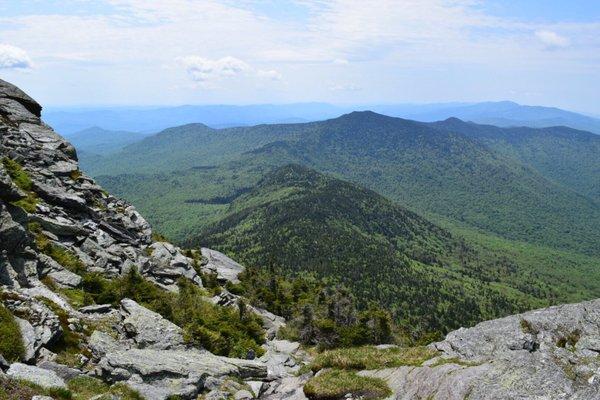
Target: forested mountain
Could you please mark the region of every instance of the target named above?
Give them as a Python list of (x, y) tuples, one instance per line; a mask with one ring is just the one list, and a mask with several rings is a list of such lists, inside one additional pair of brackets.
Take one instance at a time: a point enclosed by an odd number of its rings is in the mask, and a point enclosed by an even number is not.
[(524, 128), (514, 128), (504, 129), (489, 125), (482, 125), (464, 122), (456, 118), (452, 118), (447, 120), (433, 123), (436, 128), (448, 131), (459, 132), (482, 142), (495, 151), (509, 157), (513, 157), (540, 172), (546, 177), (589, 197), (596, 202), (600, 201), (600, 141), (597, 135), (588, 132), (562, 127), (553, 127), (540, 129)]
[(363, 308), (373, 301), (390, 311), (402, 325), (426, 332), (442, 331), (471, 324), (478, 320), (509, 313), (519, 309), (546, 303), (551, 296), (552, 289), (522, 275), (521, 288), (511, 287), (506, 283), (512, 274), (521, 273), (501, 258), (484, 260), (465, 243), (439, 227), (370, 190), (327, 176), (298, 165), (286, 165), (268, 174), (256, 187), (233, 202), (222, 219), (201, 231), (186, 244), (193, 246), (209, 246), (237, 256), (244, 264), (267, 268), (278, 268), (289, 274), (312, 273), (350, 287)]
[[(454, 119), (438, 123), (423, 123), (384, 116), (370, 112), (355, 112), (336, 119), (303, 124), (273, 125), (215, 130), (202, 125), (190, 125), (171, 129), (127, 147), (122, 152), (85, 166), (112, 190), (129, 198), (155, 218), (154, 222), (168, 234), (180, 239), (215, 218), (233, 198), (254, 185), (271, 168), (293, 162), (361, 184), (436, 220), (450, 220), (508, 238), (593, 255), (600, 255), (600, 207), (597, 200), (598, 160), (600, 137), (566, 128), (537, 129), (523, 128), (497, 128), (464, 123)], [(174, 231), (171, 217), (185, 220)]]

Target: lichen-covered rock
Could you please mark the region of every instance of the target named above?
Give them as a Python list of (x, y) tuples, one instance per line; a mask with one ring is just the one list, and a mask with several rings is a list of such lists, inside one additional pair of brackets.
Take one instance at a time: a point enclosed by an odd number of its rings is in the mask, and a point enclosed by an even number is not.
[(163, 349), (164, 350), (182, 347), (184, 343), (181, 328), (156, 313), (141, 306), (134, 301), (129, 299), (123, 299), (121, 302), (121, 307), (123, 319), (122, 324), (125, 335), (133, 340), (139, 348)]
[(552, 307), (481, 323), (472, 328), (462, 329), (449, 333), (444, 341), (430, 345), (440, 351), (440, 356), (429, 361), (422, 367), (403, 367), (372, 371), (361, 371), (361, 375), (381, 378), (387, 381), (398, 399), (432, 398), (441, 400), (468, 399), (600, 399), (600, 360), (598, 346), (600, 335), (600, 300)]
[(230, 282), (235, 284), (240, 282), (238, 278), (239, 274), (244, 271), (244, 267), (225, 255), (217, 251), (206, 248), (202, 248), (201, 251), (203, 258), (202, 272), (216, 274), (218, 280), (223, 283)]
[(39, 368), (55, 372), (57, 376), (58, 376), (66, 382), (68, 382), (73, 379), (83, 374), (83, 372), (77, 369), (66, 366), (55, 362), (49, 361), (43, 361), (36, 366)]
[(62, 269), (64, 270), (54, 271), (50, 272), (47, 276), (52, 279), (52, 281), (60, 287), (65, 288), (76, 288), (81, 284), (82, 278), (78, 275), (70, 271)]
[(266, 400), (308, 400), (304, 393), (303, 388), (304, 386), (312, 376), (312, 374), (308, 373), (300, 376), (290, 376), (274, 382), (270, 383), (268, 389), (262, 394), (260, 398)]
[(156, 242), (148, 247), (149, 257), (149, 262), (144, 270), (153, 280), (170, 290), (177, 290), (176, 286), (176, 282), (180, 277), (184, 277), (196, 283), (197, 285), (202, 286), (202, 282), (193, 266), (193, 260), (183, 255), (180, 249), (167, 242)]

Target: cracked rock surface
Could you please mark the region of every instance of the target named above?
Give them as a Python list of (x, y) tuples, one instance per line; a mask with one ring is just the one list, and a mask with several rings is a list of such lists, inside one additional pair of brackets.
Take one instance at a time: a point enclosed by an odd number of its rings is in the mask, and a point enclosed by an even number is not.
[(403, 367), (359, 372), (361, 375), (383, 378), (395, 392), (394, 399), (436, 399), (443, 400), (474, 399), (600, 399), (600, 299), (581, 303), (556, 306), (484, 322), (467, 329), (462, 328), (448, 334), (445, 340), (431, 345), (441, 354), (420, 367)]

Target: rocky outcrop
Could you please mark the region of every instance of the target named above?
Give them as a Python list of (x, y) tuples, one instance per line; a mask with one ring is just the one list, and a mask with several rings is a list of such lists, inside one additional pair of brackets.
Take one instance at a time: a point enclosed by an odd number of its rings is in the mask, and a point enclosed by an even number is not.
[(217, 356), (207, 351), (179, 346), (157, 346), (156, 341), (149, 347), (139, 347), (139, 343), (122, 338), (116, 339), (104, 333), (95, 331), (90, 338), (90, 346), (95, 357), (99, 359), (96, 369), (96, 375), (110, 382), (124, 382), (144, 394), (150, 399), (165, 399), (169, 396), (179, 396), (185, 399), (195, 398), (202, 390), (209, 389), (205, 384), (208, 379), (219, 382), (228, 377), (236, 377), (240, 379), (267, 379), (267, 366), (263, 363), (256, 361), (236, 359)]
[(160, 316), (160, 315), (141, 306), (134, 301), (129, 299), (125, 299), (121, 301), (121, 306), (123, 319), (122, 324), (123, 332), (128, 338), (132, 338), (138, 348), (160, 349), (164, 350), (168, 349), (181, 348), (184, 344), (181, 328)]
[[(85, 269), (112, 277), (122, 274), (135, 267), (152, 280), (176, 291), (175, 281), (181, 276), (201, 285), (201, 281), (193, 266), (192, 260), (184, 256), (179, 249), (168, 244), (152, 243), (150, 226), (134, 207), (106, 193), (91, 179), (79, 171), (75, 149), (40, 120), (41, 106), (17, 88), (0, 80), (0, 157), (3, 161), (0, 165), (0, 248), (3, 267), (0, 276), (3, 284), (15, 288), (33, 286), (41, 277), (48, 276), (59, 285), (69, 287), (78, 286), (78, 277), (43, 255), (36, 245), (35, 237), (43, 236), (48, 242), (47, 246), (55, 246), (76, 255)], [(10, 168), (22, 168), (30, 183), (14, 182), (5, 160), (11, 160)], [(27, 197), (28, 207), (18, 207), (10, 204)], [(32, 232), (32, 223), (40, 228)]]
[(40, 120), (40, 106), (22, 91), (6, 82), (0, 80), (0, 281), (5, 293), (11, 293), (4, 302), (18, 317), (27, 350), (26, 361), (33, 360), (40, 349), (62, 333), (55, 313), (36, 298), (47, 298), (71, 315), (78, 316), (67, 302), (47, 288), (46, 284), (68, 289), (77, 288), (82, 283), (81, 271), (99, 273), (109, 278), (119, 276), (135, 268), (148, 278), (168, 290), (177, 290), (176, 280), (180, 278), (188, 279), (201, 286), (202, 282), (196, 271), (192, 260), (184, 256), (180, 249), (167, 243), (152, 243), (152, 229), (142, 216), (129, 204), (108, 194), (91, 179), (79, 171), (75, 148)]
[(383, 378), (394, 391), (396, 399), (432, 398), (441, 400), (460, 399), (600, 399), (600, 300), (552, 307), (481, 323), (472, 328), (458, 330), (448, 334), (444, 341), (430, 345), (440, 352), (440, 356), (430, 360), (421, 367), (404, 367), (372, 371), (362, 371), (362, 375)]
[(24, 380), (32, 382), (44, 388), (65, 388), (67, 383), (55, 372), (51, 370), (36, 367), (19, 363), (15, 363), (11, 365), (6, 374), (12, 378)]
[(210, 273), (215, 274), (218, 280), (223, 283), (230, 282), (235, 284), (239, 282), (238, 275), (244, 271), (244, 267), (225, 255), (217, 251), (206, 248), (202, 248), (201, 251), (203, 257), (202, 270), (205, 273)]
[[(98, 304), (74, 309), (65, 294), (77, 294), (85, 280), (98, 274), (110, 280), (129, 273), (134, 267), (148, 280), (165, 290), (178, 291), (178, 280), (186, 279), (201, 287), (202, 281), (198, 272), (215, 275), (220, 284), (238, 283), (243, 267), (221, 253), (202, 248), (202, 262), (197, 252), (185, 252), (170, 243), (154, 240), (149, 224), (130, 204), (109, 194), (79, 170), (75, 148), (40, 120), (41, 106), (13, 85), (0, 80), (0, 300), (14, 315), (26, 349), (22, 362), (9, 365), (3, 358), (0, 366), (9, 377), (32, 381), (44, 387), (64, 387), (68, 381), (84, 373), (98, 377), (109, 383), (125, 383), (149, 399), (166, 399), (171, 395), (190, 400), (202, 393), (207, 398), (220, 399), (226, 397), (240, 399), (257, 398), (264, 392), (275, 393), (282, 379), (288, 378), (300, 368), (297, 363), (298, 345), (283, 341), (268, 341), (265, 345), (266, 354), (256, 361), (217, 356), (205, 350), (189, 346), (184, 340), (182, 328), (128, 298), (117, 304)], [(248, 309), (261, 317), (268, 337), (272, 338), (286, 321), (270, 312), (247, 305)], [(70, 366), (57, 363), (61, 355), (53, 345), (67, 337), (81, 354), (70, 354)], [(211, 300), (226, 307), (236, 307), (241, 299), (223, 289), (222, 295)]]

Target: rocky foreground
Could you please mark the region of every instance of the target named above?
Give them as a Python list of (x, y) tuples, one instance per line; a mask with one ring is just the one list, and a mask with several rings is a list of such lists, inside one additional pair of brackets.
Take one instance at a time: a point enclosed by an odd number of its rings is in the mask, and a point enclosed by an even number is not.
[[(60, 256), (70, 255), (67, 260), (77, 259), (77, 268), (112, 278), (122, 276), (135, 267), (144, 277), (167, 291), (177, 291), (177, 279), (185, 278), (201, 288), (202, 280), (197, 272), (214, 273), (220, 282), (235, 282), (243, 267), (217, 252), (204, 248), (202, 265), (184, 255), (180, 249), (166, 242), (153, 240), (151, 227), (133, 206), (108, 194), (91, 179), (79, 171), (75, 149), (40, 120), (41, 106), (15, 86), (0, 80), (0, 160), (9, 159), (25, 172), (30, 181), (25, 185), (10, 175), (6, 162), (0, 163), (0, 285), (2, 304), (16, 316), (26, 352), (20, 361), (11, 365), (1, 358), (0, 365), (8, 377), (33, 381), (45, 387), (54, 386), (64, 387), (69, 380), (84, 374), (100, 378), (110, 383), (124, 382), (149, 399), (163, 399), (174, 394), (184, 398), (194, 398), (201, 392), (211, 399), (223, 398), (238, 392), (238, 398), (253, 398), (275, 390), (281, 380), (298, 368), (290, 355), (298, 351), (298, 344), (270, 339), (265, 346), (266, 354), (259, 360), (244, 360), (216, 356), (204, 350), (191, 348), (185, 344), (179, 327), (133, 301), (124, 299), (118, 307), (104, 304), (74, 309), (60, 292), (50, 288), (73, 289), (81, 285), (82, 277), (56, 260)], [(81, 353), (77, 368), (56, 363), (56, 355), (48, 349), (67, 329), (82, 338)], [(266, 311), (251, 307), (262, 318), (267, 335), (272, 339), (284, 320)], [(225, 292), (210, 301), (227, 306), (235, 306), (237, 297)], [(68, 318), (67, 326), (60, 321), (61, 316)]]
[[(0, 186), (0, 300), (15, 317), (25, 347), (21, 359), (9, 362), (0, 356), (0, 382), (8, 382), (7, 378), (32, 381), (43, 387), (66, 387), (69, 381), (81, 376), (96, 377), (110, 385), (123, 384), (149, 399), (165, 399), (169, 397), (215, 399), (304, 399), (303, 386), (312, 376), (311, 372), (300, 374), (301, 365), (310, 360), (297, 343), (276, 339), (276, 332), (286, 321), (264, 310), (249, 305), (250, 310), (261, 318), (267, 339), (262, 357), (241, 359), (218, 356), (187, 343), (182, 328), (127, 297), (116, 304), (98, 304), (77, 308), (63, 294), (82, 285), (81, 271), (96, 273), (109, 279), (118, 278), (135, 268), (147, 279), (165, 291), (178, 291), (177, 281), (183, 279), (198, 287), (203, 285), (200, 273), (211, 273), (222, 283), (236, 283), (243, 267), (216, 251), (202, 248), (202, 255), (195, 258), (177, 247), (153, 237), (151, 227), (131, 205), (110, 195), (79, 170), (75, 149), (40, 120), (41, 106), (16, 87), (0, 80)], [(394, 399), (600, 399), (600, 300), (560, 306), (486, 322), (450, 333), (444, 341), (430, 345), (436, 355), (419, 366), (405, 366), (360, 371), (358, 375), (382, 378), (392, 390)], [(59, 363), (52, 346), (63, 335), (76, 335), (80, 340), (80, 352), (76, 365)], [(238, 307), (239, 297), (223, 290), (220, 294), (206, 300), (223, 307)], [(368, 394), (347, 394), (347, 398), (368, 398)], [(21, 168), (28, 179), (18, 174)]]

